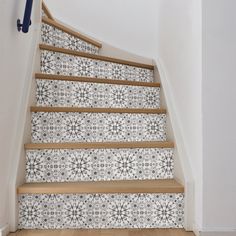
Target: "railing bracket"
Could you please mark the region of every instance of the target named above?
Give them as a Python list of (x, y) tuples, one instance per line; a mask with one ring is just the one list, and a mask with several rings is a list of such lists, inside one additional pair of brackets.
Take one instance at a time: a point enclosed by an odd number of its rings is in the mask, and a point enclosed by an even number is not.
[(17, 19), (17, 29), (20, 33), (21, 30), (23, 33), (27, 33), (29, 29), (29, 27), (31, 24), (31, 14), (33, 2), (33, 0), (26, 0), (26, 2), (24, 14), (24, 18), (22, 24), (20, 19)]

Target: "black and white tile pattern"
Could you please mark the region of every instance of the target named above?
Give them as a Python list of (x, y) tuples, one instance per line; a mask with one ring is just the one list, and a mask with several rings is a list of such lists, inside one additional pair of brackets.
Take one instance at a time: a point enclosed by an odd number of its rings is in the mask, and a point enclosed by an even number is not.
[(131, 86), (123, 85), (106, 84), (92, 83), (78, 82), (68, 81), (46, 80), (37, 80), (37, 88), (36, 97), (38, 106), (81, 107), (109, 108), (160, 108), (160, 88), (150, 87)]
[(19, 196), (19, 228), (32, 229), (30, 228), (43, 229), (54, 229), (87, 228), (179, 228), (183, 227), (184, 211), (184, 194), (32, 194), (23, 194)]
[(142, 68), (125, 65), (121, 64), (86, 58), (62, 53), (49, 51), (45, 50), (41, 50), (41, 71), (42, 73), (63, 75), (74, 76), (94, 77), (101, 78), (114, 79), (125, 80), (138, 81), (149, 82), (153, 82), (153, 70)]
[(166, 114), (149, 114), (107, 113), (78, 113), (68, 112), (70, 113), (62, 112), (36, 112), (32, 114), (32, 142), (41, 142), (45, 143), (50, 142), (98, 142), (121, 141), (166, 141)]
[[(19, 194), (19, 228), (30, 229), (74, 229), (139, 228), (182, 228), (184, 221), (184, 193), (167, 193), (151, 194), (145, 193), (131, 194), (74, 194)], [(31, 183), (36, 182), (64, 182), (91, 181), (165, 179), (173, 178), (173, 149), (167, 148), (135, 148), (127, 149), (121, 148), (119, 149), (61, 149), (27, 150), (26, 155), (26, 181)], [(54, 112), (32, 112), (32, 141), (36, 143), (81, 142), (143, 141), (166, 141), (166, 114), (91, 113)], [(44, 80), (37, 80), (37, 106), (44, 106), (126, 108), (160, 108), (159, 88), (154, 88), (64, 81)], [(67, 75), (149, 82), (153, 82), (153, 71), (130, 66), (42, 50), (41, 55), (41, 72), (49, 74)], [(44, 44), (97, 54), (98, 50), (51, 26), (42, 24), (42, 40)]]
[(26, 171), (26, 182), (65, 182), (88, 181), (117, 180), (127, 180), (162, 179), (166, 179), (173, 178), (173, 149), (160, 149), (156, 148), (145, 149), (138, 148), (134, 149), (99, 149), (59, 150), (27, 150)]
[(72, 50), (84, 52), (94, 54), (98, 54), (99, 52), (99, 48), (78, 38), (63, 31), (53, 26), (43, 23), (42, 24), (41, 33), (41, 37), (42, 41), (44, 44), (58, 47)]

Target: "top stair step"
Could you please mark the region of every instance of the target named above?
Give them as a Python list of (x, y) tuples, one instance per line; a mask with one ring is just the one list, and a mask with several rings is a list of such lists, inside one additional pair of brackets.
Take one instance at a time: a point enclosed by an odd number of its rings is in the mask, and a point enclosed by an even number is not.
[(98, 55), (91, 54), (83, 52), (76, 51), (68, 49), (61, 48), (43, 44), (40, 44), (39, 47), (42, 50), (52, 51), (55, 52), (67, 54), (75, 56), (98, 60), (103, 61), (114, 63), (121, 64), (129, 66), (147, 69), (152, 70), (154, 70), (154, 66), (149, 64), (137, 63), (138, 62), (129, 61), (121, 59), (110, 57)]
[(42, 22), (45, 24), (49, 25), (58, 29), (64, 32), (77, 38), (81, 39), (81, 40), (93, 45), (94, 46), (100, 48), (102, 47), (102, 44), (78, 32), (73, 30), (68, 27), (67, 27), (62, 24), (61, 24), (54, 20), (52, 20), (46, 17), (42, 17)]
[(94, 40), (63, 25), (54, 20), (50, 20), (50, 19), (46, 17), (42, 17), (41, 34), (41, 39), (44, 44), (72, 50), (84, 52), (92, 54), (98, 54), (99, 50), (102, 46), (102, 45)]
[(54, 18), (48, 8), (44, 2), (42, 2), (42, 6), (43, 16), (48, 18), (52, 20), (54, 20)]

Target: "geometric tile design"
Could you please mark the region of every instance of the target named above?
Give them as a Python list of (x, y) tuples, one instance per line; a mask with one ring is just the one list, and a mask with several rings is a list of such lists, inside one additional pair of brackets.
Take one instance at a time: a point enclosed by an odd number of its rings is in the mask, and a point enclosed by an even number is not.
[(80, 149), (76, 150), (66, 149), (62, 150), (58, 149), (46, 150), (28, 150), (26, 157), (26, 182), (65, 182), (88, 181), (117, 180), (134, 180), (157, 179), (166, 179), (173, 178), (173, 150), (168, 148), (137, 148), (135, 149)]
[(44, 80), (36, 80), (37, 86), (37, 90), (36, 94), (37, 104), (39, 106), (82, 107), (109, 108), (160, 108), (160, 88), (150, 87), (146, 87), (123, 85), (104, 84), (81, 82), (66, 81)]
[(99, 48), (76, 37), (54, 27), (50, 25), (43, 23), (42, 22), (41, 31), (41, 35), (42, 43), (53, 46), (72, 50), (84, 52), (94, 54), (98, 54), (99, 52)]
[(49, 229), (98, 228), (182, 228), (184, 219), (184, 194), (164, 194), (159, 194), (23, 194), (19, 195), (19, 228), (32, 229), (30, 228), (41, 229)]
[(59, 142), (92, 142), (127, 141), (166, 141), (166, 114), (140, 114), (118, 113), (95, 113), (61, 112), (32, 112), (32, 142), (36, 143)]
[[(19, 206), (19, 229), (95, 229), (128, 228), (183, 228), (184, 218), (184, 193), (146, 193), (126, 194), (122, 193), (106, 194), (74, 194), (19, 194), (18, 198)], [(62, 182), (126, 180), (165, 179), (173, 178), (173, 148), (112, 148), (110, 149), (54, 149), (26, 150), (26, 182)], [(86, 142), (109, 142), (166, 141), (166, 114), (126, 113), (43, 112), (32, 112), (32, 143)], [(46, 80), (37, 79), (37, 106), (113, 108), (160, 108), (160, 88), (123, 85), (116, 85), (85, 82)], [(84, 77), (146, 82), (154, 82), (153, 70), (93, 59), (45, 50), (41, 50), (41, 72), (47, 74)], [(41, 32), (41, 39), (44, 44), (62, 48), (94, 54), (99, 54), (99, 48), (52, 26), (42, 23)], [(43, 10), (42, 15), (47, 17)]]
[(62, 53), (44, 50), (41, 50), (41, 73), (72, 76), (95, 77), (99, 78), (110, 79), (114, 79), (134, 81), (153, 82), (153, 70), (131, 66), (110, 62), (103, 61), (99, 60), (76, 56)]

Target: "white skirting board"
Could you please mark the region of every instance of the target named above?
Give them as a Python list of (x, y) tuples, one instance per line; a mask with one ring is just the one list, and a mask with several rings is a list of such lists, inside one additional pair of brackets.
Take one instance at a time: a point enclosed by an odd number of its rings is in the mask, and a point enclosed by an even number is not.
[(9, 225), (6, 225), (1, 228), (0, 229), (0, 236), (7, 236), (9, 233)]
[(236, 229), (232, 230), (228, 230), (212, 231), (203, 231), (198, 234), (201, 236), (236, 236)]

